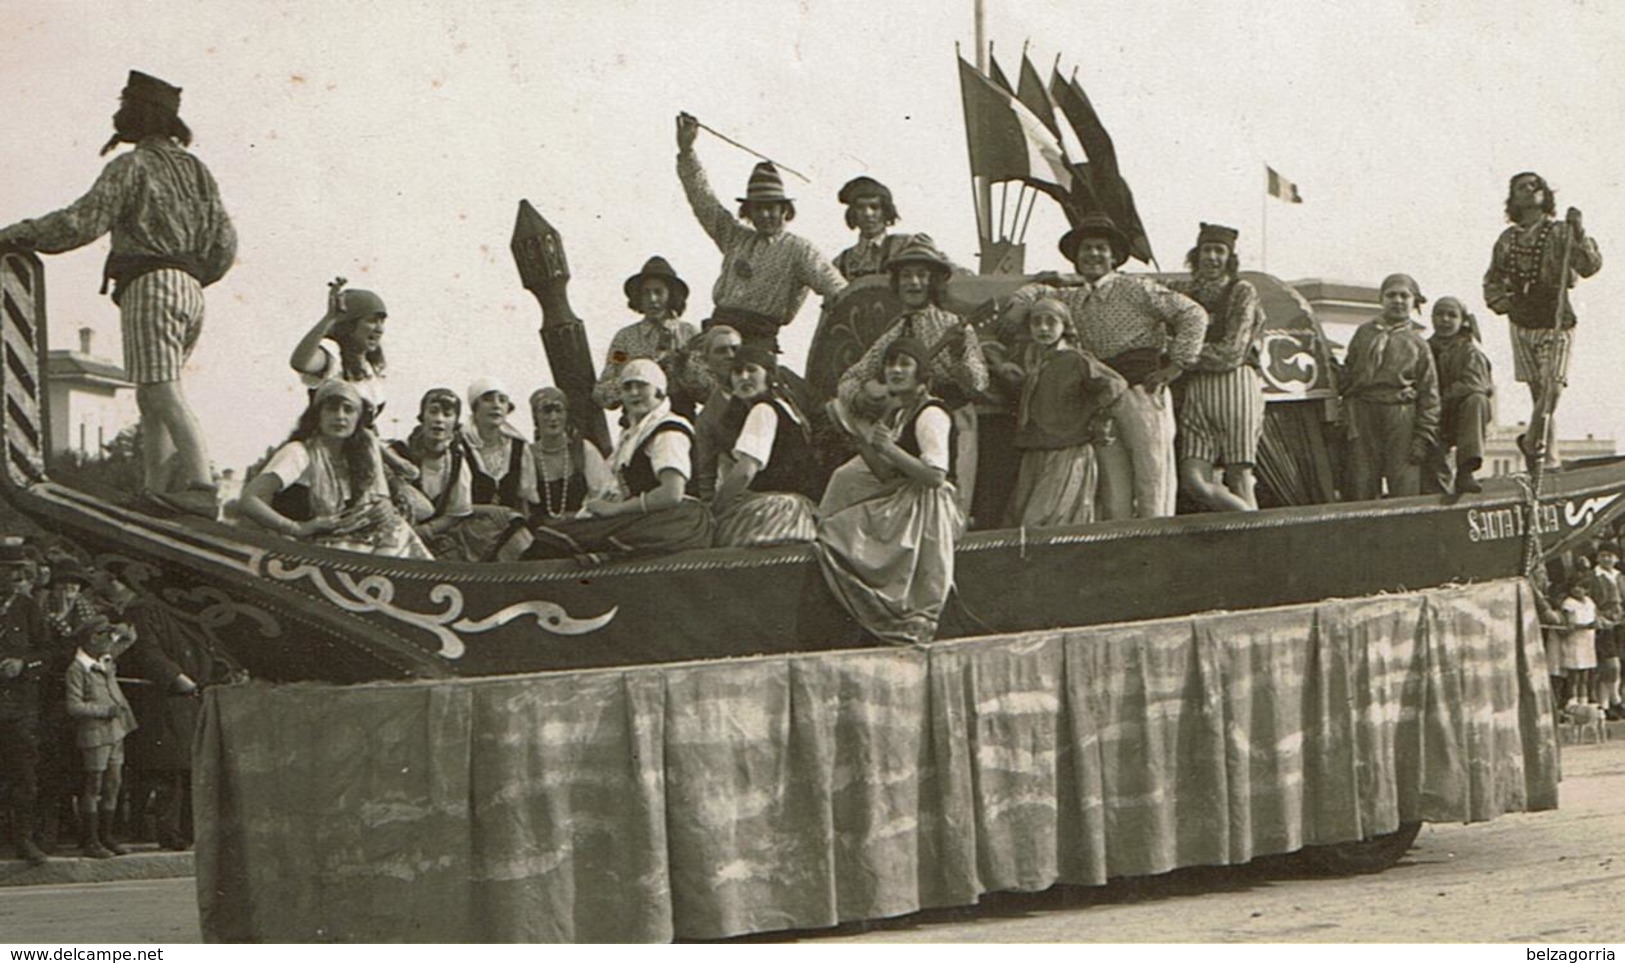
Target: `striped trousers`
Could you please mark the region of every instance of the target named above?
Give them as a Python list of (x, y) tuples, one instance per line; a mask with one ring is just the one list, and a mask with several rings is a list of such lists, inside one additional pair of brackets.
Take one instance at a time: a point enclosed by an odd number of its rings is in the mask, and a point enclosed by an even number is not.
[(130, 379), (138, 385), (178, 381), (184, 364), (195, 347), (203, 327), (205, 310), (204, 296), (199, 282), (181, 269), (166, 268), (146, 273), (125, 285), (119, 299), (125, 369)]

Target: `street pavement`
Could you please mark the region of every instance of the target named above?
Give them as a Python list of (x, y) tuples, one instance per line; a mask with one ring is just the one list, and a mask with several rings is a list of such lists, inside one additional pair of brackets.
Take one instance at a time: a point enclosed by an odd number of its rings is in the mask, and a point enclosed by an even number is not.
[[(1426, 825), (1409, 856), (1379, 875), (1325, 879), (1304, 875), (1284, 860), (1265, 860), (1242, 868), (1186, 870), (1160, 877), (1118, 881), (1104, 887), (1057, 887), (1039, 894), (994, 894), (975, 907), (930, 912), (818, 931), (759, 935), (741, 941), (872, 942), (1201, 942), (1304, 943), (1424, 942), (1619, 943), (1625, 936), (1625, 738), (1598, 745), (1565, 746), (1559, 811), (1507, 816), (1483, 825)], [(0, 945), (183, 943), (200, 941), (194, 879), (183, 878), (66, 885), (0, 887)]]

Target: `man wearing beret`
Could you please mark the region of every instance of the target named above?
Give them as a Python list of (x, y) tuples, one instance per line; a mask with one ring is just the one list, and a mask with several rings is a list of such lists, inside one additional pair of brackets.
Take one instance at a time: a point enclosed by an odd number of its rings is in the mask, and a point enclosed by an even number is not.
[(120, 307), (125, 369), (135, 385), (143, 435), (144, 496), (168, 509), (213, 518), (219, 506), (201, 427), (182, 390), (181, 370), (196, 343), (204, 321), (203, 288), (219, 280), (233, 264), (237, 240), (210, 171), (186, 149), (192, 134), (178, 116), (181, 89), (146, 74), (131, 70), (113, 121), (115, 133), (101, 151), (106, 154), (122, 142), (136, 147), (110, 161), (88, 193), (63, 210), (0, 228), (0, 245), (52, 254), (77, 249), (111, 232), (111, 248), (104, 270), (103, 292), (111, 281), (113, 301)]

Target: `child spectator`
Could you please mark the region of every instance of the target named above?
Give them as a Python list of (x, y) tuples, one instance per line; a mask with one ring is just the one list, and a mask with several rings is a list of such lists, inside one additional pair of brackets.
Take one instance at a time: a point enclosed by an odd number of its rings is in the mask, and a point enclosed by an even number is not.
[(1596, 666), (1595, 640), (1597, 616), (1596, 604), (1590, 597), (1589, 576), (1581, 576), (1571, 583), (1568, 596), (1561, 605), (1565, 630), (1562, 643), (1563, 666), (1570, 681), (1568, 702), (1589, 702), (1591, 677)]
[(111, 840), (111, 822), (121, 786), (124, 738), (136, 728), (137, 722), (118, 683), (114, 658), (135, 642), (135, 631), (126, 624), (111, 624), (105, 616), (97, 616), (75, 630), (74, 639), (79, 647), (66, 675), (68, 712), (77, 722), (77, 741), (83, 761), (84, 778), (81, 799), (82, 852), (91, 858), (104, 859), (129, 852)]
[[(1428, 342), (1437, 370), (1442, 407), (1438, 442), (1423, 478), (1424, 491), (1445, 493), (1453, 489), (1456, 494), (1478, 493), (1483, 488), (1473, 475), (1482, 465), (1485, 433), (1491, 419), (1491, 398), (1493, 387), (1490, 361), (1478, 344), (1480, 337), (1476, 320), (1459, 299), (1443, 296), (1435, 305), (1432, 316), (1435, 332)], [(1453, 473), (1449, 456), (1454, 448)]]
[(1621, 597), (1625, 584), (1618, 569), (1618, 547), (1611, 542), (1598, 546), (1590, 584), (1591, 595), (1597, 608), (1597, 626), (1595, 647), (1597, 664), (1595, 692), (1596, 702), (1605, 709), (1609, 720), (1625, 720), (1625, 705), (1622, 705), (1620, 644), (1625, 620), (1625, 597)]
[(1128, 387), (1124, 377), (1076, 347), (1070, 310), (1060, 299), (1042, 298), (1030, 307), (1027, 318), (1030, 340), (1024, 351), (1015, 447), (1021, 452), (1019, 479), (1004, 522), (1009, 526), (1043, 527), (1094, 522), (1098, 478), (1094, 446), (1110, 444), (1111, 408)]

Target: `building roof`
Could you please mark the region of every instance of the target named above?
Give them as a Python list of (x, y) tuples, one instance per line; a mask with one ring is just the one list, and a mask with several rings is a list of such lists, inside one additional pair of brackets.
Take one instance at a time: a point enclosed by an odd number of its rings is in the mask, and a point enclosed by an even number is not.
[(1317, 278), (1307, 278), (1287, 282), (1307, 300), (1312, 302), (1321, 301), (1339, 301), (1371, 304), (1380, 303), (1380, 290), (1377, 286)]
[(47, 378), (52, 381), (75, 381), (114, 387), (134, 387), (123, 368), (107, 361), (74, 351), (59, 349), (49, 351), (47, 362)]

